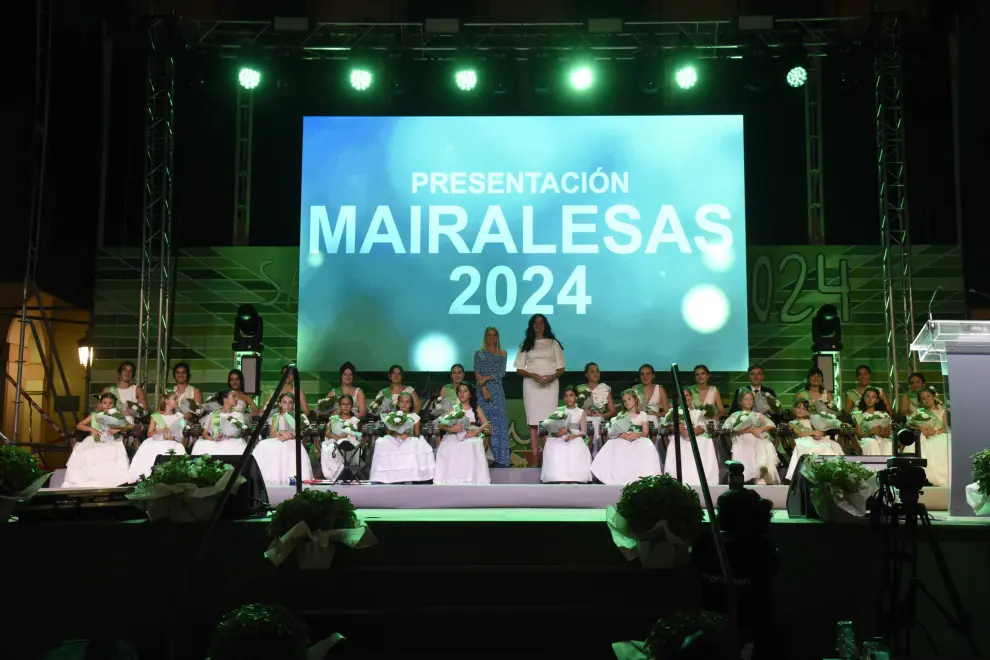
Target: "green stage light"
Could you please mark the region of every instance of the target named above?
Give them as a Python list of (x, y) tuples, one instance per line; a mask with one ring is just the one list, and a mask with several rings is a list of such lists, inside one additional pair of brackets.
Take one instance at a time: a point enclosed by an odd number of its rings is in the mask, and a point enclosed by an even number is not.
[(594, 77), (592, 70), (589, 66), (582, 65), (572, 70), (570, 74), (570, 83), (577, 91), (585, 91), (592, 86)]
[(476, 71), (472, 69), (464, 69), (456, 71), (455, 75), (455, 82), (458, 89), (462, 91), (473, 91), (477, 85), (478, 79)]
[(675, 80), (678, 86), (682, 89), (689, 89), (695, 86), (698, 79), (697, 70), (691, 65), (680, 68), (675, 75)]
[(807, 70), (802, 66), (796, 66), (789, 70), (786, 76), (786, 80), (788, 85), (795, 88), (801, 87), (807, 82), (808, 76)]
[(353, 89), (357, 91), (366, 91), (371, 87), (373, 80), (373, 76), (370, 70), (360, 68), (356, 68), (351, 71), (349, 80)]
[(249, 90), (253, 90), (259, 86), (261, 81), (261, 72), (255, 68), (249, 67), (243, 67), (239, 70), (238, 77), (238, 81), (242, 88)]

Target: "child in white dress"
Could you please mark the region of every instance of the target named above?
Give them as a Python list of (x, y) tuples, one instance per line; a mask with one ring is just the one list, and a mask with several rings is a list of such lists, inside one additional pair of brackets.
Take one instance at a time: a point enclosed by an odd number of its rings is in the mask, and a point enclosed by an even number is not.
[(752, 391), (744, 390), (739, 395), (740, 410), (732, 414), (727, 418), (723, 427), (732, 430), (732, 459), (744, 464), (744, 479), (763, 485), (775, 485), (780, 483), (777, 467), (778, 460), (775, 447), (765, 435), (776, 427), (767, 416), (753, 410), (755, 398)]
[(857, 405), (852, 414), (855, 429), (863, 455), (891, 456), (893, 452), (891, 419), (889, 411), (879, 388), (867, 386), (860, 397)]
[(928, 481), (934, 486), (945, 487), (949, 486), (949, 447), (950, 437), (945, 418), (945, 408), (938, 399), (935, 387), (928, 385), (918, 392), (919, 408), (908, 419), (908, 425), (920, 432), (921, 456), (929, 462), (925, 470)]
[(474, 389), (463, 383), (457, 387), (458, 403), (451, 412), (438, 419), (438, 429), (445, 433), (437, 450), (434, 484), (440, 485), (463, 484), (490, 484), (490, 475), (485, 451), (487, 440), (484, 434), (489, 431), (489, 424), (474, 397)]
[[(344, 469), (344, 454), (338, 445), (345, 440), (356, 446), (361, 444), (362, 436), (359, 427), (360, 421), (353, 411), (354, 401), (351, 395), (343, 394), (338, 400), (339, 414), (331, 416), (327, 424), (326, 436), (320, 448), (321, 460), (321, 469), (325, 480), (336, 481)], [(356, 471), (360, 465), (360, 450), (356, 450), (350, 453), (352, 471)]]
[(801, 456), (811, 454), (822, 456), (843, 456), (844, 453), (840, 445), (836, 442), (823, 431), (814, 428), (810, 418), (810, 403), (805, 399), (797, 399), (792, 408), (795, 419), (790, 422), (790, 426), (795, 434), (796, 438), (791, 458), (785, 478), (791, 481)]
[(598, 480), (607, 485), (625, 485), (646, 476), (657, 476), (663, 473), (658, 451), (649, 436), (649, 416), (639, 410), (639, 398), (635, 389), (628, 389), (623, 392), (622, 399), (624, 410), (610, 421), (608, 439), (598, 453), (591, 465), (591, 472)]
[(397, 409), (399, 414), (387, 413), (382, 419), (388, 429), (388, 434), (375, 440), (370, 477), (371, 482), (386, 483), (411, 483), (431, 481), (434, 477), (436, 467), (433, 447), (420, 435), (420, 416), (413, 412), (414, 402), (412, 395), (404, 392), (397, 397)]
[[(586, 410), (577, 406), (577, 390), (573, 387), (567, 387), (564, 391), (565, 406), (557, 411), (566, 415), (566, 420), (562, 420), (553, 426), (563, 426), (559, 430), (548, 435), (544, 448), (541, 481), (545, 483), (586, 483), (591, 481), (591, 453), (588, 447)], [(545, 425), (552, 420), (548, 419)]]
[[(312, 466), (305, 446), (297, 443), (294, 410), (294, 395), (290, 392), (283, 392), (279, 398), (279, 410), (272, 414), (269, 425), (269, 437), (258, 442), (252, 453), (267, 485), (289, 485), (290, 478), (297, 477), (302, 481), (313, 480)], [(297, 476), (296, 453), (300, 454), (302, 474)], [(301, 422), (306, 425), (306, 416), (301, 416)]]
[(184, 415), (178, 411), (179, 397), (173, 390), (165, 393), (158, 406), (158, 411), (152, 415), (149, 423), (148, 436), (141, 444), (131, 461), (128, 480), (129, 483), (137, 482), (141, 475), (150, 475), (157, 457), (173, 451), (178, 455), (187, 454), (183, 442), (183, 431), (186, 426)]
[(244, 431), (248, 430), (248, 425), (244, 414), (233, 410), (238, 401), (238, 393), (229, 389), (220, 391), (216, 398), (222, 407), (210, 413), (204, 421), (202, 437), (194, 445), (192, 449), (192, 455), (209, 455), (214, 456), (239, 455), (243, 453), (246, 448), (246, 442), (242, 437)]
[[(694, 393), (697, 389), (688, 387), (684, 390), (683, 395), (690, 411), (692, 425), (694, 429), (706, 483), (711, 484), (719, 484), (720, 468), (713, 438), (707, 433), (707, 420), (704, 410), (694, 407)], [(679, 409), (680, 415), (677, 441), (680, 443), (681, 455), (681, 477), (684, 484), (696, 486), (701, 484), (683, 413), (683, 409)], [(668, 445), (663, 472), (676, 478), (676, 450), (671, 436), (671, 441)], [(668, 411), (665, 420), (672, 424), (672, 412)], [(714, 387), (707, 391), (712, 392)]]
[(124, 432), (131, 426), (116, 409), (117, 399), (113, 393), (105, 392), (100, 396), (98, 410), (79, 422), (76, 426), (78, 430), (89, 432), (89, 437), (75, 444), (67, 464), (62, 488), (103, 488), (116, 487), (128, 482), (129, 463), (125, 447), (121, 439)]

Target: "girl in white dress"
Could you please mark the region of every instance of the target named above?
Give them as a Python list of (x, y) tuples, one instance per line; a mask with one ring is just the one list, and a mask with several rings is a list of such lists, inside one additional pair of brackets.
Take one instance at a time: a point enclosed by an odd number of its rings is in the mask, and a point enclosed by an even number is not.
[[(276, 394), (279, 398), (279, 404), (281, 407), (281, 395), (285, 393), (292, 394), (295, 401), (295, 392), (294, 375), (290, 374), (283, 385), (282, 390)], [(304, 415), (308, 415), (310, 411), (301, 383), (300, 382), (299, 399), (300, 410)], [(285, 375), (288, 370), (288, 366), (284, 366), (280, 377)], [(266, 409), (270, 399), (265, 402)]]
[(647, 414), (639, 411), (639, 400), (635, 389), (628, 389), (622, 393), (623, 410), (609, 424), (609, 437), (592, 462), (591, 472), (598, 480), (607, 485), (625, 485), (645, 476), (659, 476), (662, 472), (659, 454), (649, 436), (650, 427)]
[(548, 436), (545, 444), (541, 478), (543, 483), (586, 483), (591, 481), (592, 477), (590, 469), (592, 458), (587, 442), (587, 417), (585, 409), (577, 406), (577, 392), (575, 388), (569, 387), (564, 390), (565, 405), (562, 410), (567, 416), (566, 425), (556, 433)]
[(76, 429), (90, 433), (89, 437), (75, 444), (67, 464), (62, 488), (105, 488), (116, 487), (128, 482), (129, 462), (124, 444), (121, 440), (121, 434), (131, 427), (125, 420), (119, 420), (120, 426), (110, 426), (101, 416), (119, 414), (116, 408), (117, 400), (114, 394), (107, 392), (100, 395), (98, 409), (77, 424)]
[(550, 324), (542, 314), (535, 314), (529, 320), (526, 334), (514, 363), (516, 371), (523, 379), (523, 398), (530, 438), (531, 451), (535, 465), (539, 466), (539, 424), (557, 408), (559, 397), (559, 378), (563, 375), (566, 365), (562, 346), (553, 333)]
[(592, 445), (592, 454), (596, 456), (603, 442), (602, 424), (615, 416), (616, 412), (615, 405), (609, 386), (600, 382), (601, 374), (599, 366), (594, 361), (585, 365), (584, 372), (588, 383), (577, 388), (578, 400), (578, 405), (585, 409), (588, 420), (592, 423), (594, 431), (594, 437)]
[(788, 469), (785, 477), (788, 481), (792, 479), (799, 460), (801, 456), (811, 454), (822, 456), (843, 456), (844, 453), (840, 445), (831, 438), (823, 431), (814, 429), (810, 417), (811, 413), (809, 401), (802, 399), (798, 399), (793, 406), (793, 413), (795, 418), (790, 423), (791, 429), (795, 432), (796, 439)]
[[(411, 393), (401, 393), (397, 400), (397, 410), (407, 415), (407, 422), (389, 429), (389, 434), (375, 440), (370, 477), (371, 481), (385, 484), (426, 482), (434, 478), (436, 466), (433, 447), (420, 435), (420, 417), (412, 411), (414, 403)], [(383, 419), (388, 426), (388, 414)]]
[(921, 456), (928, 461), (925, 471), (929, 482), (934, 486), (949, 487), (949, 450), (950, 434), (945, 418), (945, 408), (938, 399), (937, 392), (934, 387), (929, 385), (918, 393), (919, 407), (915, 413), (908, 417), (908, 425), (920, 432)]
[(363, 419), (366, 413), (366, 400), (365, 395), (361, 388), (355, 385), (356, 373), (356, 368), (352, 362), (345, 362), (339, 368), (341, 384), (328, 392), (326, 398), (335, 400), (329, 411), (332, 414), (338, 414), (340, 409), (340, 399), (345, 395), (350, 396), (353, 402), (352, 409), (358, 418)]
[(639, 370), (640, 384), (635, 387), (636, 392), (643, 411), (648, 417), (650, 424), (655, 428), (658, 424), (660, 419), (669, 409), (669, 401), (665, 390), (662, 385), (654, 384), (655, 370), (651, 364), (643, 364)]
[(775, 485), (781, 483), (777, 470), (778, 458), (773, 443), (764, 435), (776, 427), (766, 415), (753, 410), (754, 396), (752, 391), (742, 391), (739, 396), (740, 410), (732, 414), (727, 418), (723, 427), (731, 430), (735, 426), (739, 427), (740, 431), (732, 431), (732, 459), (744, 464), (744, 480), (768, 485)]
[[(691, 414), (691, 419), (707, 484), (719, 484), (720, 469), (714, 440), (707, 432), (707, 419), (703, 410), (694, 406), (694, 397), (693, 388), (686, 388), (683, 393)], [(678, 440), (681, 450), (681, 461), (682, 483), (694, 486), (701, 484), (688, 433), (682, 413), (679, 422)], [(668, 445), (663, 472), (676, 478), (676, 450), (671, 441)], [(672, 424), (672, 411), (668, 411), (664, 422)], [(714, 391), (714, 386), (707, 391)]]
[(855, 431), (860, 443), (862, 454), (867, 455), (890, 456), (893, 452), (891, 418), (887, 407), (878, 388), (868, 386), (862, 393), (858, 404), (852, 415)]
[[(191, 370), (189, 366), (186, 362), (179, 362), (173, 366), (173, 377), (176, 384), (174, 390), (178, 397), (179, 404), (177, 410), (181, 412), (183, 408), (183, 401), (186, 400), (195, 402), (201, 410), (203, 403), (202, 395), (199, 389), (188, 383), (191, 376)], [(197, 415), (194, 411), (190, 411), (184, 414), (185, 419), (189, 422), (193, 422), (203, 414)]]
[[(295, 426), (294, 397), (291, 392), (283, 392), (279, 399), (279, 410), (273, 413), (269, 421), (269, 437), (258, 442), (252, 453), (258, 465), (266, 484), (277, 485), (289, 485), (290, 478), (297, 477), (302, 481), (313, 480), (312, 466), (305, 446), (296, 442), (297, 435)], [(297, 452), (301, 457), (301, 475), (297, 475), (296, 456)], [(306, 416), (301, 416), (301, 423), (305, 425), (307, 421)]]
[(136, 366), (131, 361), (125, 361), (120, 364), (117, 371), (118, 375), (118, 383), (104, 388), (104, 393), (109, 393), (115, 396), (116, 406), (127, 418), (129, 423), (133, 425), (135, 421), (134, 412), (130, 404), (136, 404), (145, 411), (149, 410), (145, 392), (141, 386), (133, 383), (136, 372)]
[(696, 384), (688, 388), (692, 394), (693, 407), (702, 409), (708, 406), (712, 406), (718, 418), (707, 421), (716, 421), (725, 415), (724, 405), (719, 391), (717, 387), (710, 384), (710, 371), (706, 365), (697, 365), (694, 369), (694, 376)]
[[(338, 399), (339, 413), (328, 420), (325, 438), (321, 445), (320, 451), (321, 459), (321, 469), (325, 480), (336, 481), (344, 469), (344, 455), (338, 444), (343, 441), (348, 441), (355, 445), (361, 445), (362, 437), (360, 430), (360, 419), (353, 414), (354, 401), (350, 395), (344, 394)], [(356, 471), (360, 465), (360, 450), (356, 450), (350, 453), (352, 471)]]
[(247, 419), (244, 414), (235, 410), (235, 405), (239, 399), (236, 391), (228, 389), (220, 392), (216, 397), (221, 404), (221, 408), (210, 413), (204, 422), (202, 436), (192, 447), (192, 455), (209, 455), (214, 456), (239, 455), (243, 453), (246, 448), (246, 442), (242, 437), (244, 431), (248, 430)]
[(377, 393), (367, 411), (372, 415), (383, 415), (396, 407), (399, 395), (403, 393), (408, 393), (412, 396), (414, 403), (413, 412), (419, 415), (421, 408), (421, 403), (414, 387), (403, 384), (404, 370), (400, 365), (392, 365), (389, 370), (390, 385)]
[(186, 426), (185, 417), (178, 411), (179, 397), (175, 392), (166, 392), (159, 403), (157, 412), (152, 414), (148, 429), (148, 436), (141, 444), (131, 461), (128, 479), (129, 483), (136, 483), (141, 475), (150, 475), (157, 457), (173, 451), (178, 455), (187, 454), (183, 442), (183, 431)]
[[(490, 476), (486, 454), (486, 438), (484, 434), (488, 432), (489, 426), (483, 412), (477, 404), (471, 387), (463, 383), (457, 388), (458, 402), (451, 414), (440, 417), (438, 421), (439, 430), (445, 433), (437, 449), (434, 484), (440, 485), (463, 484), (490, 484)], [(451, 417), (462, 414), (457, 420)]]
[[(863, 364), (856, 367), (856, 374), (858, 385), (857, 387), (849, 390), (845, 393), (845, 409), (847, 414), (853, 415), (858, 408), (866, 389), (871, 387), (872, 369), (867, 365)], [(884, 412), (890, 411), (891, 406), (886, 394), (881, 387), (873, 387), (879, 393), (884, 405)]]

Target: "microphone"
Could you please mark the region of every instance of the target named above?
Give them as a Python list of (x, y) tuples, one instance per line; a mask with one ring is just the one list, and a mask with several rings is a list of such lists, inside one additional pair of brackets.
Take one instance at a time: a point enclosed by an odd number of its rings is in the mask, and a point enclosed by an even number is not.
[(990, 295), (981, 291), (979, 291), (971, 288), (967, 290), (969, 293), (977, 295), (987, 299), (990, 300)]
[(933, 304), (936, 297), (942, 286), (937, 286), (930, 300), (928, 308), (929, 314), (929, 327), (930, 331), (934, 331), (934, 321), (932, 311)]

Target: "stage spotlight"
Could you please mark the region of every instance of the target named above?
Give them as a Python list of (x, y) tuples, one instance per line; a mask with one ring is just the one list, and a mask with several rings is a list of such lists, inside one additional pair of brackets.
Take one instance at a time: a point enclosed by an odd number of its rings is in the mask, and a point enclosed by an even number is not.
[(365, 91), (369, 89), (373, 82), (373, 75), (370, 70), (363, 68), (356, 68), (351, 70), (349, 80), (351, 87), (357, 91)]
[(837, 308), (833, 305), (827, 304), (820, 307), (812, 321), (812, 334), (813, 344), (812, 351), (817, 352), (833, 352), (842, 350), (842, 343), (841, 322)]
[(263, 350), (263, 320), (253, 305), (247, 304), (238, 307), (235, 319), (233, 332), (234, 336), (233, 350), (239, 352), (249, 351), (256, 352)]
[(260, 84), (262, 76), (260, 70), (250, 67), (241, 67), (238, 73), (238, 81), (241, 87), (247, 90), (255, 90)]
[(569, 77), (570, 83), (575, 90), (580, 91), (586, 91), (591, 87), (594, 81), (593, 71), (589, 65), (581, 65), (571, 70)]
[(807, 82), (808, 76), (807, 70), (802, 66), (796, 66), (790, 69), (786, 75), (786, 81), (789, 86), (794, 88), (798, 88), (802, 86)]
[(677, 70), (675, 74), (675, 80), (678, 86), (682, 89), (689, 89), (695, 86), (698, 80), (697, 72), (694, 66), (688, 65)]
[(455, 72), (455, 83), (458, 89), (465, 92), (474, 90), (478, 82), (478, 77), (477, 72), (473, 69), (462, 69)]

